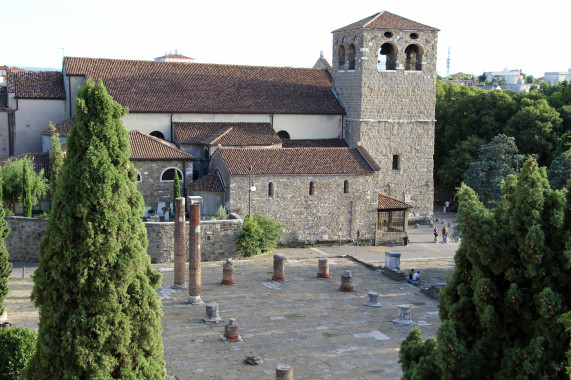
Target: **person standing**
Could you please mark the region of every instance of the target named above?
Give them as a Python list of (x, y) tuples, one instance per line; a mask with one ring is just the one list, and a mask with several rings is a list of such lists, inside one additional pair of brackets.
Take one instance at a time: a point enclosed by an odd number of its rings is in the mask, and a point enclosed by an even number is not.
[(433, 231), (434, 235), (434, 243), (437, 243), (438, 234), (437, 227), (435, 226)]
[(447, 200), (445, 203), (445, 212), (447, 213), (449, 212), (450, 202)]
[(442, 230), (442, 242), (443, 244), (447, 244), (447, 239), (448, 229), (446, 225), (445, 225)]

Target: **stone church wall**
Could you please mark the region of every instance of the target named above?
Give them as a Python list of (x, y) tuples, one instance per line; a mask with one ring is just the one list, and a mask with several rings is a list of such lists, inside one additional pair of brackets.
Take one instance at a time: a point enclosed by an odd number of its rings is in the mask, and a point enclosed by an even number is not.
[[(288, 243), (336, 242), (356, 239), (356, 234), (359, 229), (361, 240), (375, 240), (377, 205), (377, 194), (372, 192), (373, 174), (369, 175), (298, 175), (294, 176), (278, 175), (255, 175), (254, 180), (257, 190), (251, 193), (251, 215), (260, 212), (286, 226), (285, 238)], [(232, 176), (230, 186), (232, 197), (230, 201), (230, 211), (242, 215), (248, 215), (248, 176)], [(344, 180), (348, 180), (349, 192), (344, 194)], [(314, 195), (309, 195), (310, 182), (314, 182)], [(268, 194), (269, 182), (273, 184), (273, 197)]]

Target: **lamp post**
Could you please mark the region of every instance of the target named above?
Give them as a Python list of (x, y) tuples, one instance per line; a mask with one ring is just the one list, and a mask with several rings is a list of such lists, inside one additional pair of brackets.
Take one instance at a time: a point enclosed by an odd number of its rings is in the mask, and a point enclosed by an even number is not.
[(256, 188), (254, 184), (252, 170), (252, 166), (248, 166), (249, 176), (249, 199), (248, 212), (248, 216), (252, 215), (251, 214), (251, 193), (254, 191), (256, 191)]

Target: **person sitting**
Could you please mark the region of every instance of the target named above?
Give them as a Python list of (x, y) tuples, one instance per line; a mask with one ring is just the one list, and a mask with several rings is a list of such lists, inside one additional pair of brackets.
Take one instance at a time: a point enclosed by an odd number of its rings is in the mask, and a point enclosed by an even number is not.
[(414, 274), (412, 278), (413, 281), (419, 281), (419, 283), (421, 279), (420, 276), (419, 271), (418, 271), (415, 273)]
[(412, 280), (413, 278), (414, 273), (415, 275), (414, 269), (411, 269), (410, 273), (409, 274), (409, 279)]

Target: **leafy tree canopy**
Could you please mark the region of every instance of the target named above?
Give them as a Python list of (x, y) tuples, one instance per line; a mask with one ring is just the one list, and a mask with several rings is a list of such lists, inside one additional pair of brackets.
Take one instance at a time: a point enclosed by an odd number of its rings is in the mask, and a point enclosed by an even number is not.
[(24, 179), (23, 175), (24, 171), (24, 165), (29, 175), (29, 183), (31, 191), (31, 195), (30, 199), (32, 206), (38, 204), (40, 198), (46, 195), (47, 189), (47, 181), (45, 178), (43, 168), (38, 174), (34, 170), (34, 162), (31, 157), (27, 156), (16, 160), (11, 159), (6, 162), (2, 169), (3, 173), (3, 199), (14, 211), (16, 202), (22, 202)]
[(462, 233), (462, 241), (456, 254), (454, 271), (446, 287), (440, 291), (440, 318), (443, 322), (439, 329), (436, 344), (418, 340), (418, 333), (412, 332), (401, 347), (401, 360), (404, 379), (420, 378), (414, 375), (424, 368), (430, 369), (432, 378), (447, 379), (486, 379), (563, 378), (565, 372), (566, 354), (571, 339), (560, 322), (560, 317), (571, 309), (571, 211), (571, 196), (568, 192), (549, 189), (545, 168), (539, 168), (534, 159), (528, 159), (518, 175), (508, 175), (502, 187), (502, 199), (494, 209), (488, 209), (479, 201), (475, 192), (464, 184), (459, 191), (458, 227)]
[(500, 185), (508, 174), (516, 174), (525, 156), (519, 154), (513, 137), (509, 137), (500, 133), (487, 144), (481, 146), (478, 153), (478, 158), (470, 164), (464, 175), (464, 183), (472, 188), (478, 195), (480, 200), (488, 206), (500, 200)]

